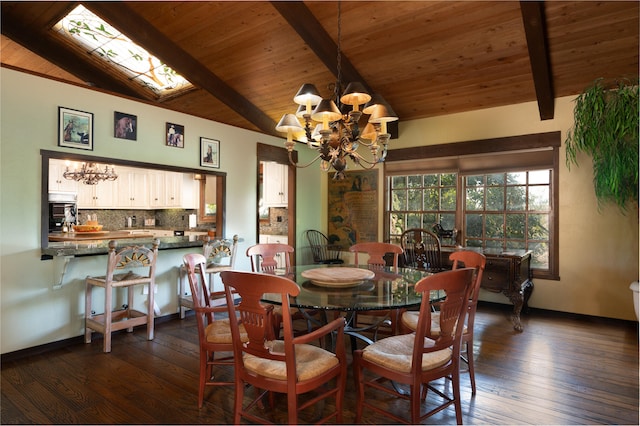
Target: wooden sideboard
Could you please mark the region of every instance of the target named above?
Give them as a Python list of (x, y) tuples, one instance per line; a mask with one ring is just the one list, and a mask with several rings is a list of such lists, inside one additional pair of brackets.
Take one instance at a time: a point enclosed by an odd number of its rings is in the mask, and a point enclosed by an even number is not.
[(512, 319), (515, 330), (519, 331), (523, 330), (520, 318), (521, 311), (526, 307), (534, 287), (532, 279), (531, 264), (532, 251), (520, 250), (513, 250), (505, 252), (501, 250), (447, 247), (442, 247), (442, 259), (444, 268), (451, 267), (452, 263), (449, 259), (449, 255), (455, 250), (477, 250), (483, 253), (487, 259), (481, 286), (485, 290), (497, 293), (503, 293), (514, 304)]

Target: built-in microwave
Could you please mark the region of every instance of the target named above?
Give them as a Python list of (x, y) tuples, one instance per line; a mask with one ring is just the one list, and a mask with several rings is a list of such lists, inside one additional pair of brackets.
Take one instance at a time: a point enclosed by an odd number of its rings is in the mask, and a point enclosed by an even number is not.
[(77, 223), (77, 194), (70, 192), (50, 192), (48, 196), (49, 206), (49, 232), (62, 231), (65, 223), (72, 225)]

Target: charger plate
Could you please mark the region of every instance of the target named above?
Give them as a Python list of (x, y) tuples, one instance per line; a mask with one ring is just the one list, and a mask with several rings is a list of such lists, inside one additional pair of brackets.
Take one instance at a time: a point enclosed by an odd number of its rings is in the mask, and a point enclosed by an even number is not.
[(350, 287), (359, 285), (365, 280), (375, 278), (375, 272), (366, 269), (343, 267), (335, 267), (331, 268), (318, 268), (301, 272), (301, 276), (309, 280), (314, 284), (319, 286), (336, 288), (343, 287)]

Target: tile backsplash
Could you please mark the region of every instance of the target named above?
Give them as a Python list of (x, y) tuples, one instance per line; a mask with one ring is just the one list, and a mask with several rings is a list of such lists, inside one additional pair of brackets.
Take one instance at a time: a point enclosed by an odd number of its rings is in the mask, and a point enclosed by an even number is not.
[[(85, 223), (89, 214), (96, 215), (99, 224), (103, 225), (103, 230), (110, 231), (122, 230), (127, 228), (127, 218), (131, 217), (133, 222), (131, 228), (138, 229), (148, 227), (152, 227), (165, 229), (184, 230), (189, 229), (189, 214), (197, 214), (197, 210), (191, 209), (138, 210), (116, 210), (102, 209), (98, 210), (86, 209), (79, 209), (79, 221), (81, 224)], [(198, 226), (194, 229), (202, 230), (206, 230), (216, 227), (211, 224), (203, 224)], [(145, 225), (145, 220), (155, 219), (155, 226)]]

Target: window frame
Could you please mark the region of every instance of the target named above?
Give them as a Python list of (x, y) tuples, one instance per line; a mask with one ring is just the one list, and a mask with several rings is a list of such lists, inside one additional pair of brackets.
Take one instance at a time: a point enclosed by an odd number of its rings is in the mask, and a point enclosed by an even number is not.
[[(546, 168), (551, 169), (549, 227), (549, 270), (532, 269), (533, 276), (540, 279), (559, 280), (559, 151), (561, 144), (561, 133), (557, 131), (544, 133), (425, 146), (398, 149), (389, 151), (384, 164), (385, 200), (384, 219), (384, 234), (387, 239), (390, 235), (390, 212), (391, 208), (390, 189), (390, 177), (401, 175), (443, 173), (458, 172), (458, 186), (464, 175), (531, 170)], [(456, 227), (462, 230), (464, 193), (464, 186), (458, 188), (458, 202), (456, 217)]]

